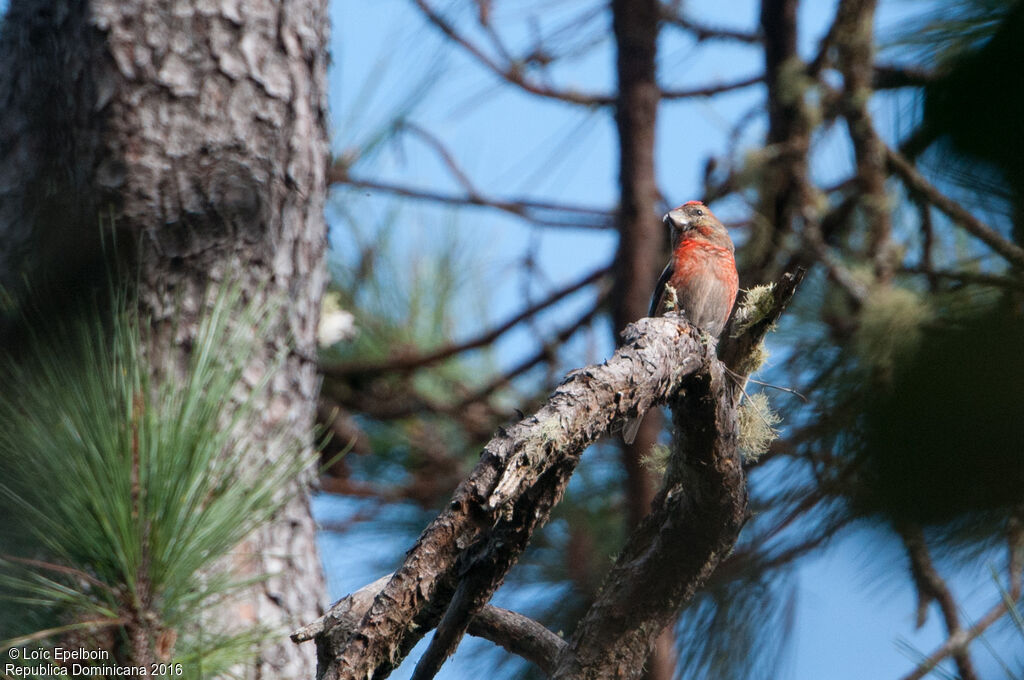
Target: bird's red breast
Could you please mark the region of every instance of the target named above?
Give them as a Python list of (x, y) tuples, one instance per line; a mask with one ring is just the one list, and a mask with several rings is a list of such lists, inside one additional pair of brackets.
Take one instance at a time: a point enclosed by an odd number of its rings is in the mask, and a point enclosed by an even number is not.
[(738, 291), (738, 277), (733, 254), (729, 249), (694, 239), (682, 239), (672, 256), (672, 274), (668, 282), (676, 292), (676, 302), (691, 323), (717, 338), (721, 334), (732, 310)]

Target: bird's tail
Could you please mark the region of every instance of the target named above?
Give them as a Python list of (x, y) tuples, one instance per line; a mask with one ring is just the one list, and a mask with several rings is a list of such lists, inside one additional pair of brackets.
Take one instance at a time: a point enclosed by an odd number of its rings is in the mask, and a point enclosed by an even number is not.
[(623, 442), (627, 445), (632, 444), (643, 421), (643, 414), (642, 414), (635, 418), (631, 418), (626, 420), (622, 430), (622, 436)]

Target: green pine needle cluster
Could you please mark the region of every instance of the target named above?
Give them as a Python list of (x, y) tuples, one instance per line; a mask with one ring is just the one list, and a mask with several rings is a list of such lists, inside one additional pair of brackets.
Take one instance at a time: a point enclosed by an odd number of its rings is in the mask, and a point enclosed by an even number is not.
[(649, 470), (659, 475), (663, 475), (668, 467), (668, 462), (671, 455), (671, 449), (665, 445), (659, 444), (655, 444), (651, 448), (641, 459), (642, 465)]
[(0, 649), (31, 641), (33, 645), (57, 644), (69, 630), (79, 630), (87, 644), (125, 639), (127, 622), (144, 622), (147, 636), (170, 632), (164, 641), (175, 640), (172, 659), (188, 659), (185, 675), (221, 671), (245, 659), (252, 630), (239, 635), (203, 629), (206, 612), (246, 584), (215, 566), (284, 503), (281, 488), (289, 488), (310, 462), (299, 455), (300, 445), (278, 432), (260, 443), (284, 454), (255, 466), (244, 440), (258, 400), (276, 367), (271, 367), (256, 390), (241, 390), (244, 366), (275, 316), (267, 305), (243, 305), (237, 286), (220, 293), (200, 324), (184, 369), (156, 381), (147, 366), (148, 320), (139, 318), (129, 300), (117, 301), (112, 323), (101, 315), (38, 330), (29, 356), (0, 358), (9, 387), (0, 394), (0, 498), (7, 516), (0, 532), (0, 599), (7, 614), (0, 616)]

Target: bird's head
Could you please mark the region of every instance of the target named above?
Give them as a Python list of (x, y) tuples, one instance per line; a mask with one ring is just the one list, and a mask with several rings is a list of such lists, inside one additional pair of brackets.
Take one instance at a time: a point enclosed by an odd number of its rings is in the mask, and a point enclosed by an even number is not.
[(733, 252), (734, 246), (726, 228), (715, 216), (708, 207), (699, 201), (689, 201), (667, 213), (663, 219), (664, 223), (672, 229), (672, 244), (674, 249), (682, 240), (695, 240), (704, 241), (716, 246), (727, 248)]

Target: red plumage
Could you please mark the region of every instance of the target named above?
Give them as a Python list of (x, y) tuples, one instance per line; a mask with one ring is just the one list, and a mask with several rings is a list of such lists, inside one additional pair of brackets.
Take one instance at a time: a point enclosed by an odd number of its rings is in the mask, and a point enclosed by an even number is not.
[[(690, 201), (664, 215), (664, 223), (671, 228), (672, 255), (655, 288), (649, 312), (650, 317), (673, 311), (682, 312), (690, 323), (716, 338), (720, 336), (731, 313), (738, 290), (738, 277), (734, 256), (734, 245), (725, 227), (704, 204), (698, 201)], [(642, 419), (626, 422), (623, 432), (623, 440), (628, 444), (632, 442)]]

